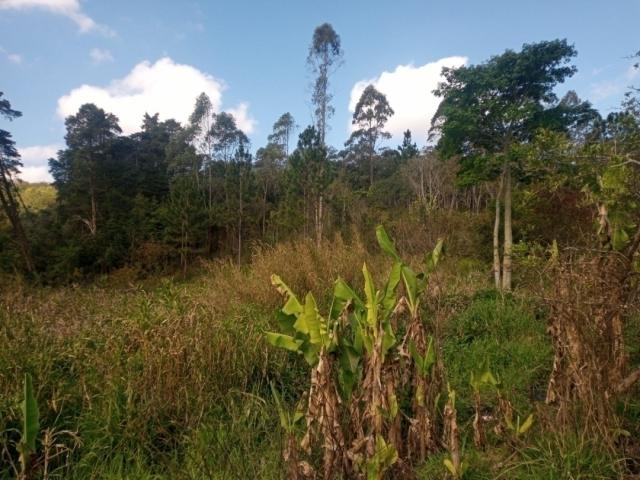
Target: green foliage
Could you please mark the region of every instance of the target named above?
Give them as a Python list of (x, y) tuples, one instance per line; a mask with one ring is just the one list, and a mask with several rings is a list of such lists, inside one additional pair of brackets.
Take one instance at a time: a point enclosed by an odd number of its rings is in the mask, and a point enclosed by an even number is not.
[(379, 480), (385, 471), (398, 461), (398, 454), (393, 445), (387, 443), (382, 436), (377, 436), (375, 440), (375, 452), (366, 462), (367, 480)]
[(273, 383), (271, 385), (271, 389), (273, 397), (280, 420), (280, 425), (283, 430), (288, 433), (293, 433), (301, 420), (304, 419), (304, 412), (301, 403), (298, 403), (294, 412), (292, 413), (288, 411), (284, 405), (280, 396)]
[[(444, 360), (448, 368), (449, 380), (454, 388), (459, 392), (460, 404), (459, 412), (465, 417), (470, 417), (472, 413), (471, 403), (472, 389), (469, 381), (472, 374), (480, 380), (483, 376), (491, 385), (493, 380), (499, 380), (501, 392), (514, 403), (517, 410), (528, 410), (532, 401), (543, 399), (546, 383), (551, 366), (550, 361), (551, 350), (545, 334), (545, 323), (533, 306), (508, 297), (501, 297), (497, 292), (487, 291), (476, 294), (464, 311), (450, 321), (447, 327), (448, 332), (443, 345)], [(488, 390), (485, 400), (495, 405), (496, 399), (494, 389), (492, 394)], [(491, 379), (487, 374), (486, 366), (491, 365)]]
[(619, 460), (612, 457), (610, 452), (593, 442), (573, 433), (568, 433), (562, 436), (554, 434), (534, 440), (533, 444), (525, 447), (520, 452), (520, 456), (504, 469), (503, 477), (518, 480), (531, 480), (541, 478), (553, 480), (586, 479), (599, 479), (620, 478)]
[(534, 418), (533, 414), (529, 414), (525, 419), (521, 421), (520, 415), (518, 415), (514, 424), (511, 418), (504, 418), (508, 429), (513, 432), (514, 436), (517, 438), (526, 433), (533, 425)]
[(459, 467), (457, 470), (450, 458), (445, 458), (443, 461), (444, 466), (451, 475), (455, 480), (460, 480), (464, 479), (467, 471), (467, 466), (465, 462), (461, 462)]
[(499, 383), (491, 371), (490, 371), (488, 362), (485, 358), (485, 360), (480, 366), (477, 370), (472, 370), (470, 376), (470, 384), (475, 392), (479, 392), (482, 386), (486, 385), (494, 387), (497, 387)]
[(27, 373), (24, 378), (24, 398), (21, 404), (21, 410), (23, 422), (20, 441), (17, 447), (20, 454), (20, 463), (22, 468), (22, 472), (26, 474), (30, 468), (31, 458), (35, 453), (37, 448), (36, 443), (37, 437), (40, 429), (38, 404), (34, 393), (31, 375)]
[(272, 283), (285, 297), (285, 304), (281, 311), (280, 323), (289, 334), (285, 334), (270, 332), (266, 332), (266, 338), (272, 345), (301, 354), (310, 365), (315, 365), (318, 360), (318, 356), (321, 350), (335, 348), (335, 336), (329, 331), (336, 326), (331, 318), (327, 319), (320, 315), (314, 296), (309, 292), (305, 297), (304, 304), (301, 304), (291, 290), (277, 275), (272, 275)]
[(423, 377), (428, 377), (436, 360), (436, 355), (433, 343), (433, 338), (429, 336), (429, 340), (425, 354), (421, 355), (417, 350), (414, 342), (409, 342), (409, 351), (413, 360), (418, 368), (418, 370)]
[(56, 190), (52, 185), (45, 183), (21, 183), (19, 185), (20, 194), (26, 208), (32, 212), (38, 212), (52, 207), (55, 205), (57, 194)]

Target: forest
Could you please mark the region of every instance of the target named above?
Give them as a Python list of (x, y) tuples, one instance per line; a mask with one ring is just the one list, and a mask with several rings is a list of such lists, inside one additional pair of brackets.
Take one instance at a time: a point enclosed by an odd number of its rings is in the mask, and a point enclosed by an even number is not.
[[(126, 136), (114, 114), (88, 102), (65, 119), (65, 146), (48, 162), (53, 184), (22, 182), (21, 157), (9, 129), (25, 119), (8, 92), (0, 93), (0, 309), (0, 478), (39, 479), (455, 479), (627, 479), (640, 477), (640, 91), (631, 84), (619, 108), (605, 115), (571, 89), (560, 96), (557, 89), (576, 73), (577, 48), (564, 38), (542, 41), (499, 52), (479, 63), (443, 69), (436, 113), (421, 133), (406, 130), (401, 145), (391, 145), (387, 126), (395, 108), (373, 83), (365, 87), (353, 111), (351, 135), (340, 145), (327, 144), (334, 110), (331, 78), (345, 63), (341, 36), (326, 22), (312, 32), (305, 65), (311, 78), (312, 125), (300, 125), (289, 111), (275, 118), (266, 145), (253, 145), (232, 114), (217, 109), (205, 92), (194, 99), (188, 123), (162, 119), (152, 110), (140, 118), (140, 131)], [(633, 68), (638, 69), (639, 52), (628, 55)], [(428, 138), (420, 149), (415, 138)]]

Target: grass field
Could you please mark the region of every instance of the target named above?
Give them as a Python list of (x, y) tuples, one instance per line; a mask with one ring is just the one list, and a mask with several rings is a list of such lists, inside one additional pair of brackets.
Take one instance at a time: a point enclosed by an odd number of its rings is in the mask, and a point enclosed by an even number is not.
[[(40, 453), (50, 478), (115, 479), (284, 478), (281, 452), (283, 438), (269, 383), (277, 384), (286, 402), (293, 404), (307, 387), (308, 377), (303, 360), (295, 355), (269, 346), (263, 332), (275, 328), (275, 314), (282, 300), (268, 280), (275, 271), (297, 291), (312, 291), (324, 306), (328, 304), (333, 280), (339, 275), (351, 281), (359, 278), (362, 261), (366, 260), (378, 277), (387, 271), (387, 262), (378, 254), (369, 254), (362, 245), (331, 244), (317, 251), (312, 244), (303, 242), (255, 252), (251, 267), (241, 269), (228, 263), (205, 263), (191, 278), (157, 278), (131, 282), (126, 272), (103, 278), (91, 285), (44, 289), (21, 287), (3, 295), (0, 324), (0, 428), (4, 450), (0, 477), (10, 477), (21, 416), (22, 380), (25, 371), (33, 376), (41, 417)], [(521, 291), (505, 297), (487, 288), (490, 279), (481, 261), (446, 259), (438, 279), (439, 290), (431, 310), (448, 383), (458, 392), (458, 411), (464, 459), (469, 466), (465, 478), (546, 479), (617, 478), (621, 460), (578, 436), (558, 435), (545, 426), (544, 394), (553, 353), (545, 332), (545, 310), (535, 298)], [(506, 446), (489, 431), (487, 451), (473, 450), (469, 428), (473, 413), (469, 372), (487, 360), (519, 415), (535, 414), (535, 424), (525, 438)], [(415, 470), (418, 478), (445, 478), (444, 454), (433, 455)], [(496, 402), (495, 393), (482, 391), (484, 405), (489, 411)], [(626, 406), (626, 416), (640, 411), (638, 404)]]

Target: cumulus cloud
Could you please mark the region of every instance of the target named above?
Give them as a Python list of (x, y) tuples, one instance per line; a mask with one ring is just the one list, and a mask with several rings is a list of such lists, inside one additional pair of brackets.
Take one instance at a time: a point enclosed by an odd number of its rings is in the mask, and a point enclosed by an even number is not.
[(110, 51), (106, 49), (94, 48), (90, 51), (90, 58), (95, 65), (107, 62), (112, 62), (114, 59)]
[[(356, 104), (367, 85), (373, 84), (377, 90), (385, 94), (395, 113), (388, 121), (386, 128), (397, 140), (405, 130), (410, 129), (415, 139), (419, 140), (425, 138), (431, 120), (441, 100), (432, 93), (442, 79), (441, 72), (443, 67), (457, 67), (467, 64), (468, 58), (460, 56), (451, 56), (419, 66), (411, 65), (398, 65), (393, 72), (384, 71), (379, 76), (372, 79), (359, 81), (352, 87), (349, 105), (349, 111), (354, 113)], [(349, 126), (352, 131), (354, 126)]]
[(100, 25), (82, 11), (79, 0), (0, 0), (0, 9), (26, 10), (29, 9), (41, 9), (55, 14), (62, 15), (72, 20), (78, 27), (81, 33), (85, 33), (91, 31), (98, 31), (110, 36), (115, 33), (107, 27)]
[(60, 145), (54, 144), (48, 145), (39, 145), (26, 147), (18, 149), (23, 164), (23, 168), (18, 176), (23, 180), (29, 182), (52, 182), (53, 180), (48, 170), (48, 159), (56, 156), (57, 151), (61, 149)]
[(237, 107), (228, 109), (225, 111), (229, 113), (235, 118), (237, 126), (244, 132), (247, 134), (253, 133), (256, 122), (254, 118), (248, 113), (249, 104), (245, 102), (241, 102)]
[[(123, 78), (114, 80), (107, 86), (103, 87), (86, 84), (74, 89), (58, 100), (57, 114), (62, 118), (75, 114), (82, 104), (93, 103), (118, 117), (121, 128), (126, 135), (139, 131), (144, 113), (153, 114), (157, 112), (162, 120), (172, 118), (185, 123), (191, 114), (196, 98), (201, 92), (205, 92), (210, 98), (215, 111), (220, 111), (222, 104), (222, 93), (226, 86), (222, 81), (189, 65), (176, 63), (171, 58), (165, 57), (152, 64), (148, 60), (138, 64)], [(235, 115), (239, 127), (249, 134), (253, 132), (255, 121), (248, 113), (248, 104), (242, 103), (229, 111)]]

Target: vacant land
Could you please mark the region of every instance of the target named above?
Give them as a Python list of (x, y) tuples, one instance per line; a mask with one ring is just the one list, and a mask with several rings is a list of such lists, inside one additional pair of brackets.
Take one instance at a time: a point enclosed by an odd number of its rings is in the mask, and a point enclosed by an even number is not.
[[(326, 243), (319, 251), (309, 242), (299, 242), (257, 252), (250, 267), (242, 270), (228, 263), (207, 263), (191, 279), (159, 278), (136, 283), (115, 275), (90, 286), (55, 288), (22, 287), (2, 298), (0, 352), (1, 421), (4, 475), (9, 474), (14, 442), (19, 438), (23, 373), (31, 373), (40, 410), (39, 462), (46, 462), (50, 478), (281, 478), (285, 473), (281, 452), (285, 436), (270, 387), (272, 382), (291, 408), (308, 388), (308, 368), (301, 356), (271, 347), (265, 340), (264, 331), (277, 329), (276, 314), (282, 299), (268, 280), (275, 271), (297, 292), (313, 291), (323, 311), (329, 305), (334, 278), (340, 276), (359, 286), (361, 264), (365, 259), (378, 280), (386, 275), (390, 263), (380, 252), (368, 253), (363, 246)], [(560, 431), (554, 423), (553, 410), (543, 405), (553, 359), (551, 340), (545, 332), (548, 313), (539, 296), (527, 289), (504, 295), (491, 289), (485, 266), (477, 261), (445, 257), (432, 281), (433, 287), (423, 308), (425, 321), (432, 326), (446, 383), (457, 392), (458, 424), (466, 478), (613, 478), (622, 475), (627, 465), (623, 450), (607, 450), (581, 435), (580, 429)], [(482, 407), (487, 420), (487, 443), (481, 451), (473, 446), (473, 393), (469, 375), (485, 361), (502, 386), (502, 393), (522, 417), (534, 413), (534, 426), (515, 441), (490, 430), (499, 423), (496, 393), (483, 388)], [(417, 478), (444, 478), (447, 449), (442, 446), (414, 469)], [(636, 394), (618, 404), (628, 439), (638, 438), (640, 403)], [(638, 345), (635, 339), (628, 352), (637, 359)], [(441, 413), (446, 397), (446, 387), (437, 407)]]

